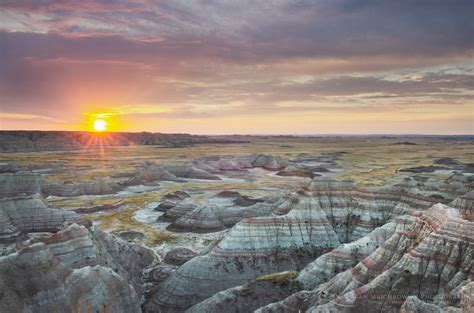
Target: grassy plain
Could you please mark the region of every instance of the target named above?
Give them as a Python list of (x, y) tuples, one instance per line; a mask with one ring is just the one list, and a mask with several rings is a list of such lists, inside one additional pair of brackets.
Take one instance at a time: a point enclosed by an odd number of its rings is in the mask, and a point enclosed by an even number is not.
[(335, 161), (347, 170), (336, 177), (353, 179), (357, 184), (368, 186), (373, 185), (381, 185), (398, 179), (402, 175), (397, 171), (402, 168), (426, 165), (431, 165), (435, 159), (443, 157), (451, 157), (464, 162), (472, 162), (474, 155), (474, 147), (472, 142), (460, 141), (451, 141), (435, 139), (411, 140), (417, 145), (398, 145), (399, 139), (363, 137), (339, 137), (303, 138), (255, 137), (250, 143), (219, 145), (198, 145), (193, 147), (177, 148), (168, 148), (153, 146), (135, 146), (115, 147), (82, 151), (24, 153), (0, 153), (0, 161), (13, 161), (25, 166), (51, 170), (43, 176), (47, 180), (61, 183), (67, 181), (77, 182), (103, 178), (125, 173), (134, 173), (136, 166), (146, 162), (153, 162), (169, 164), (187, 162), (193, 159), (207, 155), (243, 155), (255, 153), (269, 153), (289, 158), (294, 157), (300, 153), (308, 153), (317, 156), (341, 151), (348, 152)]

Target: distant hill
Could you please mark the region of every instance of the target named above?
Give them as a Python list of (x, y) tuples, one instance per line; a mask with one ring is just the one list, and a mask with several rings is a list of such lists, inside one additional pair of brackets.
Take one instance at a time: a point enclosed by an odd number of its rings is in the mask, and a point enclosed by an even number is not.
[(96, 133), (76, 131), (0, 131), (0, 152), (21, 152), (44, 151), (78, 150), (86, 148), (97, 148), (105, 146), (156, 145), (167, 147), (182, 147), (200, 144), (217, 144), (242, 143), (246, 141), (237, 139), (224, 137), (220, 138), (199, 135), (181, 134), (170, 134), (145, 132), (137, 133), (118, 132), (104, 133)]

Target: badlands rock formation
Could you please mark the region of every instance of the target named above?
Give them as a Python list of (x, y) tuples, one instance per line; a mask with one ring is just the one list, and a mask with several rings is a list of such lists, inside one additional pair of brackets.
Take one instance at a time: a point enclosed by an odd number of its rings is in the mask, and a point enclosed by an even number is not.
[(122, 278), (110, 268), (99, 266), (88, 266), (78, 269), (72, 269), (59, 262), (45, 244), (36, 244), (13, 254), (0, 258), (0, 285), (2, 292), (0, 299), (0, 311), (5, 312), (68, 312), (78, 311), (80, 312), (109, 310), (115, 312), (140, 312), (139, 298), (131, 285), (127, 284)]
[[(144, 290), (143, 271), (155, 261), (153, 252), (139, 245), (127, 243), (107, 233), (93, 229), (90, 222), (82, 219), (80, 215), (72, 211), (50, 208), (41, 194), (51, 194), (51, 185), (46, 185), (38, 175), (19, 171), (0, 174), (0, 253), (0, 312), (141, 312), (141, 300)], [(90, 188), (77, 184), (68, 184), (56, 188), (62, 196), (103, 193), (95, 187)]]
[[(174, 191), (176, 192), (172, 192), (165, 195), (161, 198), (161, 202), (155, 209), (155, 211), (165, 212), (175, 207), (184, 200), (184, 199), (189, 198), (189, 194), (183, 191)], [(176, 218), (170, 216), (170, 220), (174, 221), (175, 219)]]
[(52, 235), (47, 235), (22, 243), (22, 248), (17, 252), (0, 258), (0, 282), (3, 292), (0, 296), (0, 312), (26, 312), (81, 311), (141, 312), (140, 299), (142, 291), (142, 273), (144, 268), (153, 262), (154, 256), (149, 250), (137, 245), (120, 241), (109, 234), (94, 230), (89, 231), (85, 226), (74, 224)]
[(271, 155), (262, 154), (258, 154), (250, 157), (251, 159), (251, 163), (253, 167), (260, 167), (269, 170), (280, 170), (288, 166), (289, 162), (287, 160), (283, 159), (280, 157), (275, 157)]
[(19, 171), (19, 168), (17, 164), (13, 162), (0, 162), (0, 173), (14, 173)]
[(283, 169), (278, 172), (277, 175), (282, 176), (295, 176), (302, 177), (313, 178), (320, 175), (315, 173), (312, 171), (305, 169), (300, 168), (292, 165), (290, 165)]
[(48, 183), (44, 181), (40, 175), (31, 172), (21, 171), (13, 173), (12, 172), (0, 173), (0, 198), (13, 196), (19, 194), (26, 194), (28, 195), (41, 193), (46, 196), (60, 196), (67, 197), (85, 195), (96, 195), (113, 194), (123, 188), (119, 185), (110, 181), (101, 179), (92, 182), (76, 183), (65, 183), (61, 184), (55, 183)]
[(159, 217), (158, 220), (160, 221), (169, 222), (173, 222), (190, 212), (191, 212), (197, 207), (193, 204), (176, 204), (170, 208), (165, 210), (164, 214)]
[(168, 265), (161, 265), (151, 269), (147, 274), (146, 280), (150, 283), (157, 285), (162, 282), (169, 278), (171, 275), (177, 268), (176, 266)]
[[(255, 199), (227, 192), (225, 197), (234, 199), (231, 205), (213, 204), (202, 205), (192, 208), (188, 205), (177, 205), (168, 210), (161, 216), (160, 220), (173, 222), (167, 229), (175, 231), (197, 232), (197, 233), (218, 231), (231, 227), (246, 217), (264, 216), (273, 213), (279, 215), (283, 215), (287, 213), (299, 202), (306, 197), (319, 202), (310, 206), (310, 208), (322, 208), (329, 212), (331, 225), (341, 237), (350, 237), (349, 231), (366, 233), (364, 227), (372, 229), (385, 223), (394, 215), (398, 215), (419, 205), (424, 209), (438, 200), (417, 195), (413, 193), (407, 197), (403, 196), (405, 192), (414, 192), (410, 185), (400, 184), (388, 191), (378, 190), (358, 190), (349, 182), (334, 182), (324, 179), (314, 179), (301, 194), (281, 202), (286, 202), (277, 207), (270, 203), (265, 203), (263, 199)], [(368, 226), (360, 220), (363, 213), (360, 207), (364, 206), (373, 206), (381, 215), (372, 217)], [(337, 209), (343, 209), (342, 216), (338, 216)], [(377, 197), (385, 197), (379, 201), (375, 201)], [(347, 238), (341, 241), (346, 242)], [(166, 207), (170, 203), (165, 203)]]
[(474, 173), (474, 163), (463, 163), (451, 158), (441, 158), (434, 161), (433, 165), (413, 167), (408, 168), (400, 169), (401, 172), (422, 173), (431, 173), (440, 170), (454, 170), (461, 171), (465, 173)]
[(164, 259), (164, 262), (174, 265), (178, 265), (178, 266), (182, 265), (188, 261), (196, 256), (196, 253), (189, 249), (185, 248), (177, 248), (172, 250), (167, 253)]
[(4, 173), (0, 174), (0, 198), (14, 196), (18, 194), (33, 194), (40, 193), (41, 189), (42, 181), (41, 176), (32, 173), (24, 172), (18, 173)]
[(213, 296), (197, 304), (186, 311), (190, 313), (213, 312), (227, 312), (231, 313), (250, 312), (264, 305), (285, 297), (298, 290), (299, 284), (293, 279), (297, 272), (283, 272), (278, 274), (263, 275), (242, 286), (232, 288), (219, 292)]
[[(283, 207), (273, 216), (247, 218), (236, 224), (226, 235), (208, 254), (194, 258), (179, 268), (157, 291), (151, 300), (153, 309), (174, 312), (181, 311), (223, 290), (240, 285), (261, 275), (290, 270), (301, 270), (311, 261), (342, 244), (361, 239), (375, 229), (387, 223), (392, 218), (418, 210), (430, 208), (435, 203), (433, 199), (407, 193), (357, 189), (349, 182), (342, 182), (315, 179), (291, 201), (287, 200), (279, 204)], [(370, 247), (366, 250), (361, 249), (362, 254), (376, 245), (369, 238), (367, 243)]]
[[(227, 205), (218, 205), (210, 204), (194, 206), (187, 204), (179, 204), (167, 210), (159, 219), (163, 221), (168, 221), (172, 222), (166, 229), (177, 232), (187, 232), (204, 233), (220, 231), (233, 226), (245, 217), (267, 215), (272, 212), (272, 203), (264, 203), (266, 199), (254, 198), (240, 195), (239, 193), (236, 194), (229, 192), (218, 194), (219, 197), (229, 198), (233, 200)], [(262, 208), (271, 207), (262, 213)], [(165, 205), (169, 205), (168, 201)]]
[(43, 194), (48, 195), (65, 197), (69, 197), (85, 195), (99, 195), (114, 194), (122, 188), (118, 184), (105, 180), (100, 179), (89, 183), (71, 183), (59, 184), (55, 183), (43, 184), (42, 189)]
[(451, 206), (458, 209), (463, 218), (472, 221), (474, 220), (474, 190), (473, 190), (462, 196), (457, 198), (450, 203), (450, 207)]
[(132, 185), (136, 185), (149, 183), (155, 181), (179, 181), (184, 178), (191, 179), (218, 180), (220, 180), (219, 177), (204, 170), (196, 167), (192, 165), (184, 165), (168, 166), (164, 167), (156, 164), (150, 165), (144, 165), (142, 169), (137, 172), (134, 176), (124, 182), (123, 184), (128, 186)]
[[(350, 182), (315, 175), (333, 175), (320, 168), (322, 163), (330, 165), (344, 153), (338, 152), (315, 157), (304, 153), (292, 160), (261, 154), (246, 156), (214, 156), (201, 158), (185, 164), (169, 166), (147, 163), (120, 184), (104, 181), (56, 185), (45, 183), (39, 176), (8, 165), (0, 166), (0, 312), (104, 312), (296, 312), (472, 312), (474, 282), (472, 268), (474, 255), (473, 192), (473, 177), (457, 172), (444, 179), (420, 175), (408, 177), (391, 186), (361, 189)], [(169, 242), (155, 246), (159, 259), (150, 249), (138, 244), (148, 233), (141, 229), (116, 230), (117, 236), (98, 230), (75, 212), (50, 208), (42, 195), (72, 196), (112, 194), (130, 185), (150, 184), (162, 196), (142, 209), (152, 217), (147, 227), (167, 227), (169, 231), (191, 233), (174, 235), (183, 241)], [(247, 196), (246, 188), (215, 190), (214, 186), (230, 184), (227, 177), (238, 177), (236, 186), (256, 172), (281, 181), (298, 181), (303, 188), (294, 192), (278, 190), (260, 198)], [(174, 190), (190, 179), (192, 187), (185, 192)], [(198, 183), (213, 186), (210, 191), (196, 191)], [(299, 178), (275, 177), (276, 172), (303, 177)], [(160, 192), (171, 184), (173, 192)], [(444, 167), (455, 161), (440, 160)], [(75, 210), (84, 215), (91, 211)], [(223, 179), (219, 185), (211, 181)]]
[(181, 181), (185, 179), (216, 180), (222, 180), (217, 174), (223, 174), (234, 171), (246, 171), (255, 168), (261, 168), (270, 171), (277, 171), (279, 176), (296, 176), (312, 178), (320, 175), (315, 172), (328, 170), (318, 167), (313, 168), (301, 165), (293, 165), (286, 159), (276, 156), (265, 154), (253, 154), (253, 155), (234, 157), (236, 156), (209, 156), (196, 159), (192, 162), (187, 164), (175, 165), (144, 164), (137, 172), (137, 173), (121, 184), (127, 186), (153, 183), (157, 181)]
[(212, 206), (201, 206), (190, 211), (185, 214), (175, 221), (169, 226), (168, 225), (167, 230), (178, 231), (206, 232), (218, 231), (222, 230), (226, 228), (225, 220), (221, 215), (218, 209)]
[(167, 194), (163, 196), (162, 201), (167, 201), (165, 200), (174, 201), (181, 201), (189, 197), (189, 194), (184, 191), (176, 191)]
[(369, 255), (381, 245), (397, 231), (402, 231), (415, 220), (409, 215), (403, 215), (384, 225), (375, 229), (367, 235), (359, 239), (349, 243), (343, 244), (328, 253), (324, 254), (306, 266), (299, 274), (297, 278), (302, 284), (305, 289), (311, 289), (333, 277), (338, 273), (342, 272), (354, 266), (360, 261)]
[[(231, 302), (237, 307), (245, 307), (247, 311), (253, 311), (272, 302), (276, 298), (281, 299), (286, 297), (285, 294), (295, 293), (295, 289), (311, 289), (353, 266), (371, 253), (396, 231), (401, 231), (407, 228), (416, 218), (404, 215), (383, 226), (378, 228), (366, 236), (358, 240), (348, 244), (344, 244), (327, 253), (322, 255), (312, 262), (307, 265), (299, 274), (296, 272), (282, 272), (258, 277), (256, 281), (264, 280), (274, 282), (263, 289), (248, 288), (256, 284), (251, 282), (247, 284), (222, 291), (192, 307), (187, 311), (192, 312), (218, 312)], [(282, 307), (278, 312), (286, 312), (286, 307)], [(293, 297), (298, 296), (301, 292), (296, 292)]]
[(128, 280), (137, 292), (139, 295), (142, 290), (141, 282), (142, 270), (153, 262), (154, 258), (153, 254), (148, 249), (136, 244), (131, 244), (121, 240), (107, 233), (93, 229), (90, 230), (85, 227), (74, 224), (67, 228), (54, 234), (31, 240), (33, 243), (38, 242), (46, 244), (53, 254), (60, 262), (69, 267), (76, 268), (95, 265), (108, 266)]
[(0, 243), (12, 242), (32, 232), (55, 232), (63, 228), (66, 223), (84, 223), (76, 213), (57, 209), (49, 208), (40, 195), (33, 196), (19, 196), (12, 198), (6, 198), (0, 199)]
[(253, 155), (237, 157), (233, 156), (209, 156), (198, 159), (193, 162), (197, 167), (216, 173), (224, 171), (240, 171), (255, 168), (260, 168), (277, 171), (286, 167), (290, 164), (289, 161), (280, 157), (267, 154), (253, 154)]
[(151, 165), (146, 165), (133, 176), (129, 179), (124, 182), (123, 184), (128, 186), (133, 185), (145, 184), (151, 182), (158, 180), (169, 181), (178, 181), (177, 175), (176, 176), (165, 169), (159, 165), (153, 164)]
[(217, 176), (203, 169), (197, 168), (196, 166), (192, 165), (177, 165), (175, 166), (167, 166), (165, 167), (167, 171), (178, 177), (183, 178), (193, 179), (214, 180), (219, 180), (221, 179)]
[[(461, 312), (460, 307), (466, 306), (466, 298), (462, 295), (472, 284), (473, 247), (472, 234), (474, 230), (474, 222), (462, 219), (457, 209), (438, 204), (423, 212), (414, 212), (415, 221), (403, 231), (397, 231), (375, 251), (352, 268), (339, 274), (330, 280), (318, 286), (314, 290), (296, 293), (280, 302), (261, 308), (260, 312), (296, 312), (309, 310), (313, 312), (363, 312), (397, 312), (401, 309), (406, 310), (430, 308), (437, 312), (442, 309)], [(469, 301), (467, 313), (472, 309), (472, 295)]]

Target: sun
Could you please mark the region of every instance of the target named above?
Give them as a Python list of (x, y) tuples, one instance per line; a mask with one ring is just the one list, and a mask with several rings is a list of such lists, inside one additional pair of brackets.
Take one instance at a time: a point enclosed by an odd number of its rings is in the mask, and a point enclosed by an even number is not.
[(93, 121), (93, 129), (98, 132), (101, 132), (106, 130), (107, 128), (107, 122), (105, 120), (101, 119), (97, 119)]
[(95, 132), (97, 136), (101, 136), (100, 132), (101, 133), (107, 133), (117, 131), (120, 129), (120, 124), (115, 114), (109, 113), (95, 113), (85, 112), (84, 125), (82, 128), (83, 129), (90, 132)]

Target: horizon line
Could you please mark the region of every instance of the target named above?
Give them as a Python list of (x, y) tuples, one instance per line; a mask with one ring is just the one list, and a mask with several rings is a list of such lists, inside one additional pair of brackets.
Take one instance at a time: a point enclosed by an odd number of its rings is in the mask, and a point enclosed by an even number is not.
[(13, 129), (11, 130), (0, 130), (0, 132), (50, 132), (93, 133), (97, 134), (118, 133), (134, 133), (138, 134), (142, 133), (161, 134), (167, 134), (171, 135), (176, 134), (184, 134), (198, 136), (275, 136), (273, 137), (282, 136), (305, 137), (324, 136), (474, 136), (474, 133), (402, 133), (307, 133), (303, 134), (293, 133), (219, 133), (200, 133), (178, 132), (170, 132), (148, 131), (145, 130), (141, 131), (109, 131), (99, 132), (84, 130), (49, 130), (27, 129)]

